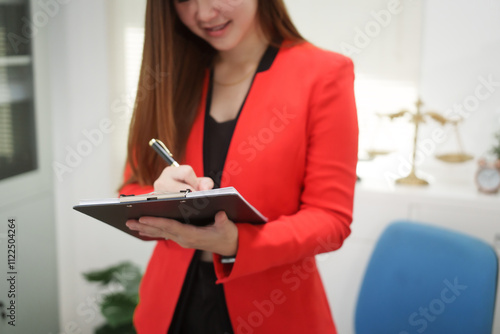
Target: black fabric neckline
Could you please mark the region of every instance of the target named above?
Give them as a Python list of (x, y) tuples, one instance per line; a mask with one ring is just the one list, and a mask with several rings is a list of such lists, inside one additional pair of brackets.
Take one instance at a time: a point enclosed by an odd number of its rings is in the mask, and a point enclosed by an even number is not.
[(208, 115), (207, 121), (209, 121), (215, 123), (216, 123), (217, 126), (224, 126), (229, 124), (234, 123), (236, 122), (237, 118), (230, 120), (222, 122), (219, 122), (212, 117), (212, 114), (211, 116), (209, 112)]
[[(239, 117), (239, 115), (245, 104), (249, 93), (253, 85), (254, 80), (257, 73), (263, 72), (269, 70), (273, 63), (279, 51), (280, 48), (269, 45), (261, 59), (257, 68), (257, 69), (252, 78), (252, 81), (245, 97), (238, 111), (236, 118), (229, 121), (236, 121)], [(214, 68), (210, 68), (209, 83), (207, 92), (205, 110), (205, 122), (207, 119), (207, 115), (214, 119), (210, 115), (211, 106), (213, 90), (213, 86)], [(215, 121), (220, 124), (225, 122), (219, 122)]]
[(264, 54), (257, 68), (256, 73), (258, 73), (266, 71), (271, 67), (279, 51), (279, 49), (280, 48), (269, 45)]
[(203, 143), (203, 155), (204, 175), (210, 177), (214, 180), (215, 187), (219, 187), (222, 179), (222, 174), (230, 144), (237, 122), (246, 102), (255, 80), (256, 75), (261, 72), (267, 71), (272, 65), (279, 51), (279, 48), (269, 45), (264, 53), (254, 74), (248, 90), (235, 118), (231, 120), (223, 122), (217, 122), (210, 114), (213, 90), (213, 82), (214, 72), (213, 67), (210, 71), (209, 82), (206, 99), (205, 112)]

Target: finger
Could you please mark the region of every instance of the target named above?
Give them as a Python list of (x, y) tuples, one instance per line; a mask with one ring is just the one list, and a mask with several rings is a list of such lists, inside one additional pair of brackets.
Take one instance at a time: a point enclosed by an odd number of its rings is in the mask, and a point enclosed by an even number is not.
[(216, 224), (221, 224), (219, 223), (226, 221), (224, 220), (229, 220), (225, 211), (220, 211), (218, 212), (217, 212), (214, 218), (214, 220)]
[(156, 217), (145, 217), (140, 217), (139, 221), (140, 223), (160, 230), (167, 236), (172, 239), (176, 239), (179, 235), (184, 235), (187, 233), (192, 233), (194, 226), (188, 225), (175, 220), (171, 219)]
[(162, 237), (167, 238), (186, 248), (191, 248), (202, 249), (206, 241), (207, 235), (202, 228), (191, 225), (181, 223), (175, 220), (155, 217), (141, 217), (140, 221), (144, 224), (161, 229), (162, 231)]
[(224, 211), (221, 211), (217, 212), (214, 218), (214, 222), (213, 226), (217, 229), (222, 230), (226, 228), (228, 223), (231, 222), (227, 215)]
[(199, 190), (199, 180), (191, 166), (187, 165), (182, 165), (178, 167), (177, 167), (173, 170), (172, 171), (172, 175), (174, 179), (175, 180), (183, 183), (186, 184), (191, 187), (195, 190)]
[(199, 177), (198, 180), (198, 189), (196, 190), (209, 190), (213, 188), (214, 186), (214, 182), (211, 178), (207, 177)]
[(190, 191), (194, 191), (197, 189), (181, 181), (174, 180), (172, 179), (169, 183), (168, 187), (169, 191), (180, 192), (178, 191), (183, 191), (189, 189)]
[(187, 165), (182, 165), (178, 167), (169, 166), (164, 169), (161, 174), (158, 178), (154, 183), (154, 189), (159, 192), (164, 191), (176, 192), (182, 190), (188, 189), (192, 191), (197, 190), (199, 182), (191, 166)]
[(144, 236), (156, 238), (163, 238), (163, 234), (161, 230), (155, 227), (146, 225), (141, 223), (138, 221), (128, 221), (127, 220), (126, 225), (130, 230), (135, 231), (139, 233), (139, 235)]

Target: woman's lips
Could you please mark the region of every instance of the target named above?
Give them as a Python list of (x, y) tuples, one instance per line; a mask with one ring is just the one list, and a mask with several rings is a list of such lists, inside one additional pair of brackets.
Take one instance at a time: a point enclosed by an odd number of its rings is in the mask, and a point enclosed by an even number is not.
[(209, 36), (216, 37), (223, 35), (226, 30), (226, 29), (231, 22), (232, 21), (229, 21), (223, 24), (222, 24), (207, 28), (203, 28)]

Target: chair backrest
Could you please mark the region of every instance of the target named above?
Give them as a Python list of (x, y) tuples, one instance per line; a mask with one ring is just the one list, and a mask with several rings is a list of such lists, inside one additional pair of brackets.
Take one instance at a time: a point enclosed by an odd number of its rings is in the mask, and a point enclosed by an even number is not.
[(487, 334), (491, 334), (495, 302), (497, 281), (497, 256), (491, 246), (475, 238), (459, 233), (419, 223), (405, 222), (395, 222), (388, 226), (378, 241), (368, 265), (359, 295), (356, 311), (355, 326), (357, 334), (407, 334), (414, 333), (437, 334)]

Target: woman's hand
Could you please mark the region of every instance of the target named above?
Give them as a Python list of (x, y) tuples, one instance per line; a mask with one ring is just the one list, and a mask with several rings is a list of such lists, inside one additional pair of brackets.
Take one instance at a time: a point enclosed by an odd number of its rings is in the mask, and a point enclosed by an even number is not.
[(220, 211), (215, 216), (215, 222), (211, 225), (200, 227), (181, 223), (175, 220), (165, 218), (153, 217), (142, 217), (138, 220), (128, 220), (126, 224), (131, 230), (138, 231), (141, 236), (156, 238), (164, 238), (175, 242), (185, 248), (190, 248), (202, 250), (226, 256), (232, 256), (236, 254), (238, 247), (238, 230), (235, 224), (229, 219), (224, 211)]
[(197, 177), (191, 166), (187, 165), (182, 165), (178, 167), (169, 166), (164, 169), (159, 177), (154, 183), (154, 192), (177, 192), (183, 190), (190, 189), (191, 191), (206, 190), (213, 189), (214, 183), (212, 179), (208, 177)]

